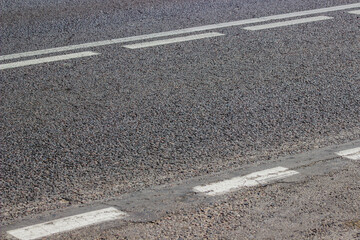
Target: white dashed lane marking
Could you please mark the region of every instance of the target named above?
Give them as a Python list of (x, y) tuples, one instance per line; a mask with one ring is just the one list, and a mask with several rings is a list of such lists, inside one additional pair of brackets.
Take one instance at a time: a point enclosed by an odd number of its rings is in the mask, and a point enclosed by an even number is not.
[(48, 54), (79, 49), (103, 46), (108, 45), (128, 42), (135, 41), (144, 40), (153, 38), (184, 34), (217, 29), (222, 28), (237, 26), (248, 24), (258, 23), (275, 20), (279, 20), (288, 18), (299, 17), (315, 14), (320, 14), (329, 12), (345, 10), (360, 7), (360, 3), (353, 3), (355, 4), (340, 5), (331, 7), (308, 10), (289, 13), (275, 15), (262, 17), (228, 22), (187, 28), (169, 31), (141, 35), (121, 38), (100, 41), (67, 46), (44, 49), (0, 56), (0, 60), (7, 60), (17, 58)]
[(299, 173), (297, 171), (289, 170), (283, 167), (276, 167), (269, 169), (252, 173), (247, 175), (226, 180), (214, 183), (204, 186), (198, 186), (194, 187), (194, 192), (200, 192), (212, 196), (217, 195), (224, 194), (228, 192), (236, 190), (243, 187), (250, 187), (258, 185), (267, 183), (271, 181), (288, 177)]
[(350, 14), (353, 14), (360, 15), (360, 10), (356, 10), (352, 11), (349, 11)]
[[(126, 206), (130, 209), (135, 209), (139, 213), (145, 210), (147, 214), (153, 211), (157, 213), (163, 212), (167, 214), (167, 209), (173, 209), (178, 203), (179, 195), (186, 195), (191, 192), (198, 192), (210, 196), (220, 195), (238, 190), (243, 187), (251, 187), (272, 182), (299, 174), (299, 172), (280, 166), (283, 165), (288, 165), (292, 168), (302, 169), (302, 174), (312, 176), (328, 173), (332, 169), (339, 169), (340, 165), (325, 164), (325, 160), (335, 161), (340, 164), (346, 164), (350, 162), (342, 160), (338, 157), (334, 159), (334, 152), (339, 155), (351, 159), (360, 160), (360, 139), (340, 146), (327, 148), (284, 158), (278, 160), (278, 167), (258, 171), (245, 175), (241, 175), (244, 170), (255, 167), (251, 164), (245, 165), (242, 170), (236, 171), (239, 176), (227, 180), (228, 173), (223, 174), (221, 178), (226, 180), (211, 183), (207, 185), (200, 185), (199, 180), (190, 180), (178, 185), (168, 186), (164, 186), (160, 190), (147, 190), (134, 193), (127, 197), (122, 197), (117, 200), (107, 202), (108, 205), (121, 206)], [(130, 215), (115, 208), (111, 207), (104, 209), (58, 219), (38, 224), (16, 229), (16, 226), (10, 226), (3, 230), (14, 239), (27, 240), (37, 239), (89, 226), (102, 223), (106, 221), (119, 220), (126, 221)], [(195, 202), (202, 204), (205, 200), (198, 195), (199, 199), (192, 199), (191, 204)], [(133, 221), (137, 214), (134, 214), (129, 220)], [(336, 152), (334, 149), (348, 149)], [(140, 214), (139, 219), (143, 220), (142, 214)], [(29, 225), (24, 222), (21, 225)], [(301, 178), (292, 180), (297, 181)], [(346, 168), (346, 165), (341, 166)], [(359, 146), (355, 148), (352, 146)], [(267, 168), (263, 166), (262, 169)]]
[(54, 234), (73, 230), (92, 225), (97, 224), (104, 222), (109, 221), (125, 218), (127, 214), (112, 207), (104, 209), (90, 212), (82, 214), (76, 215), (55, 220), (14, 230), (7, 231), (7, 233), (19, 239), (24, 240), (29, 240), (36, 239), (49, 236)]
[(332, 17), (322, 16), (316, 16), (318, 17), (313, 17), (298, 19), (280, 22), (272, 23), (268, 24), (245, 27), (244, 29), (253, 31), (258, 30), (268, 29), (280, 27), (293, 25), (314, 22), (326, 20), (333, 19)]
[(143, 48), (155, 46), (163, 45), (167, 44), (176, 43), (182, 42), (195, 40), (213, 37), (220, 36), (221, 36), (225, 35), (220, 33), (214, 32), (210, 33), (209, 33), (194, 35), (184, 37), (180, 37), (174, 38), (148, 42), (133, 44), (128, 45), (124, 45), (123, 47), (133, 49)]
[(345, 150), (338, 152), (336, 152), (337, 155), (353, 160), (360, 160), (360, 147), (356, 147), (358, 148), (354, 148), (346, 150)]
[(92, 56), (100, 54), (99, 53), (88, 51), (84, 52), (82, 52), (56, 56), (41, 58), (29, 60), (15, 62), (3, 64), (0, 64), (0, 70), (8, 69), (26, 66), (35, 65), (44, 63), (53, 62), (59, 61), (72, 59)]

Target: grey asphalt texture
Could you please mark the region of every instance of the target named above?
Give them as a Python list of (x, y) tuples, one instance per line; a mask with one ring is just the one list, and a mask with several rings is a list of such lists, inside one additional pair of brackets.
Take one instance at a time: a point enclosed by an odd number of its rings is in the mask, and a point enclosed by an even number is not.
[[(160, 218), (149, 221), (141, 222), (131, 221), (116, 223), (111, 226), (101, 226), (89, 227), (82, 230), (51, 237), (52, 240), (60, 239), (65, 240), (89, 239), (89, 238), (98, 240), (135, 239), (220, 239), (228, 240), (237, 239), (265, 239), (269, 240), (282, 239), (313, 239), (332, 240), (336, 239), (349, 240), (360, 240), (360, 183), (360, 161), (338, 160), (345, 163), (338, 169), (333, 169), (326, 173), (322, 172), (315, 175), (303, 176), (296, 180), (290, 180), (286, 179), (279, 182), (253, 188), (246, 188), (217, 198), (199, 206), (189, 206), (180, 208), (175, 206)], [(299, 171), (301, 176), (311, 168), (325, 169), (324, 163), (320, 162)], [(337, 161), (337, 159), (331, 159), (328, 164)]]
[[(216, 30), (226, 36), (136, 50), (125, 49), (118, 44), (91, 49), (102, 54), (91, 57), (0, 71), (1, 119), (1, 186), (2, 224), (9, 224), (22, 217), (45, 211), (117, 196), (152, 186), (237, 167), (245, 164), (328, 145), (360, 139), (360, 50), (359, 16), (342, 11), (324, 14), (335, 19), (320, 22), (254, 32), (235, 27)], [(247, 0), (243, 1), (137, 1), (122, 3), (115, 1), (4, 1), (0, 2), (0, 55), (177, 29), (358, 2), (354, 1), (327, 1), (323, 4), (312, 1)]]

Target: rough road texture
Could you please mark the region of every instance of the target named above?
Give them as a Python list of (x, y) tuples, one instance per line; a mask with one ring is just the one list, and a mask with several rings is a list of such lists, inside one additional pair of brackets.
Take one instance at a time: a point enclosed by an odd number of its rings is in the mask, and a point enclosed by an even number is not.
[[(93, 57), (0, 71), (1, 195), (2, 224), (11, 223), (22, 217), (45, 211), (117, 196), (152, 186), (233, 168), (278, 156), (348, 141), (360, 138), (359, 30), (357, 16), (342, 12), (329, 14), (334, 20), (257, 32), (250, 32), (237, 27), (218, 30), (226, 36), (133, 51), (114, 45), (92, 49), (102, 54)], [(335, 0), (324, 3), (313, 1), (230, 1), (168, 1), (163, 6), (159, 1), (145, 2), (138, 1), (123, 5), (111, 0), (96, 1), (1, 1), (0, 39), (1, 55), (26, 51), (203, 25), (357, 2), (353, 1)]]
[(300, 182), (288, 182), (272, 184), (265, 186), (243, 190), (220, 198), (218, 202), (195, 209), (186, 209), (175, 212), (169, 212), (168, 216), (156, 221), (145, 223), (130, 223), (104, 231), (87, 229), (81, 233), (62, 235), (60, 239), (84, 239), (89, 236), (93, 239), (192, 239), (327, 239), (360, 239), (360, 162), (349, 162), (345, 169), (334, 171), (329, 174), (322, 176), (309, 177)]

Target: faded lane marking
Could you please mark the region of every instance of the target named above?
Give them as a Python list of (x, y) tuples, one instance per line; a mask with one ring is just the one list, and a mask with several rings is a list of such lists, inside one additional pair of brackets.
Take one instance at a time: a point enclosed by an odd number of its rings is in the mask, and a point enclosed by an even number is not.
[(353, 160), (360, 160), (360, 147), (356, 147), (358, 148), (354, 148), (345, 150), (338, 152), (336, 152), (337, 155)]
[(29, 60), (15, 62), (3, 64), (0, 64), (0, 70), (8, 69), (26, 66), (34, 65), (51, 62), (73, 59), (78, 58), (91, 56), (98, 55), (99, 53), (88, 51), (84, 52), (82, 52), (56, 56), (41, 58)]
[(7, 231), (7, 233), (19, 239), (24, 240), (30, 240), (44, 237), (52, 235), (58, 233), (69, 231), (77, 229), (91, 225), (98, 224), (103, 222), (115, 220), (125, 218), (127, 214), (112, 207), (104, 209), (90, 212), (86, 213), (63, 218), (43, 223), (22, 228), (13, 230)]
[(175, 30), (149, 34), (135, 36), (101, 41), (66, 46), (32, 51), (25, 52), (6, 55), (0, 56), (0, 60), (4, 60), (25, 57), (47, 54), (72, 50), (86, 48), (96, 47), (114, 44), (148, 39), (190, 33), (202, 31), (212, 30), (222, 28), (237, 26), (248, 24), (264, 22), (274, 20), (278, 20), (295, 17), (298, 17), (315, 14), (319, 14), (336, 11), (351, 9), (360, 7), (360, 3), (355, 3), (353, 4), (342, 5), (336, 6), (295, 12), (275, 15), (257, 18), (248, 19), (228, 22), (216, 24), (206, 25)]
[(297, 171), (289, 170), (283, 167), (276, 167), (269, 169), (252, 173), (244, 176), (232, 178), (232, 179), (222, 181), (214, 183), (204, 186), (198, 186), (194, 187), (194, 192), (200, 192), (212, 196), (217, 195), (224, 194), (228, 192), (236, 190), (243, 187), (250, 187), (258, 185), (267, 183), (271, 181), (288, 177), (299, 173)]
[(155, 46), (163, 45), (167, 44), (176, 43), (182, 42), (195, 40), (213, 37), (220, 36), (221, 36), (225, 35), (220, 33), (214, 32), (210, 33), (209, 33), (194, 35), (184, 37), (180, 37), (168, 39), (153, 41), (141, 43), (126, 45), (125, 45), (122, 47), (133, 49), (143, 48)]
[(314, 22), (326, 20), (333, 19), (332, 17), (322, 16), (316, 16), (318, 17), (313, 17), (298, 19), (280, 22), (272, 23), (268, 24), (245, 27), (244, 29), (253, 31), (258, 30), (268, 29), (280, 27), (293, 25)]
[(349, 11), (350, 14), (355, 14), (360, 15), (360, 10), (356, 10), (352, 11)]

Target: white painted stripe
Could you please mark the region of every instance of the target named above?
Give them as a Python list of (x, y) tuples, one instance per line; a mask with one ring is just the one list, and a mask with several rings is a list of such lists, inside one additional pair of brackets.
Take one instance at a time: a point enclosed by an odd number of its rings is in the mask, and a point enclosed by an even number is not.
[(30, 226), (22, 228), (9, 231), (7, 233), (19, 239), (24, 240), (30, 240), (48, 236), (54, 234), (69, 231), (91, 225), (102, 223), (102, 222), (115, 220), (123, 218), (127, 216), (127, 214), (112, 207), (104, 209), (90, 212), (86, 213), (63, 218), (52, 221)]
[(184, 37), (180, 37), (168, 39), (153, 41), (141, 43), (126, 45), (125, 45), (122, 47), (133, 49), (143, 48), (155, 46), (163, 45), (167, 44), (183, 42), (188, 41), (201, 39), (219, 36), (221, 36), (225, 35), (220, 33), (214, 32), (210, 33), (209, 33), (194, 35), (192, 35)]
[(355, 148), (342, 151), (338, 152), (335, 153), (338, 155), (349, 159), (356, 160), (360, 160), (360, 147), (356, 148)]
[(232, 178), (233, 179), (226, 180), (219, 182), (214, 183), (204, 186), (198, 186), (194, 187), (194, 191), (204, 193), (211, 196), (222, 194), (232, 191), (236, 190), (243, 187), (249, 187), (267, 183), (267, 182), (275, 180), (280, 179), (294, 175), (299, 173), (297, 171), (293, 171), (283, 167), (276, 167), (274, 168), (265, 170), (252, 173), (244, 176)]
[(299, 19), (286, 21), (273, 23), (261, 25), (247, 27), (243, 28), (247, 30), (253, 30), (251, 31), (258, 30), (269, 29), (274, 28), (292, 25), (301, 24), (306, 23), (319, 21), (332, 19), (332, 17), (322, 16), (318, 16), (316, 17), (312, 17)]
[(355, 14), (360, 15), (360, 10), (356, 10), (352, 11), (349, 11), (350, 14)]
[(29, 60), (15, 62), (3, 64), (0, 64), (0, 70), (1, 70), (20, 67), (45, 63), (71, 59), (85, 57), (92, 56), (100, 54), (99, 53), (89, 51), (83, 52), (82, 52), (70, 54), (62, 55), (55, 56)]
[(182, 34), (191, 33), (201, 31), (212, 30), (222, 28), (242, 25), (263, 22), (273, 20), (279, 20), (287, 18), (304, 16), (314, 14), (319, 14), (328, 12), (337, 11), (360, 7), (360, 3), (353, 3), (355, 4), (342, 5), (331, 7), (309, 10), (276, 15), (269, 16), (257, 18), (248, 19), (217, 24), (206, 25), (195, 27), (187, 28), (176, 30), (142, 35), (108, 40), (87, 43), (46, 49), (26, 52), (6, 55), (0, 56), (0, 60), (4, 60), (39, 55), (47, 54), (72, 50), (86, 48), (102, 46), (113, 44), (129, 42), (133, 41), (144, 40), (159, 37), (163, 37)]

